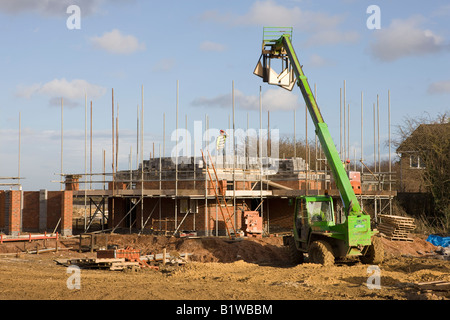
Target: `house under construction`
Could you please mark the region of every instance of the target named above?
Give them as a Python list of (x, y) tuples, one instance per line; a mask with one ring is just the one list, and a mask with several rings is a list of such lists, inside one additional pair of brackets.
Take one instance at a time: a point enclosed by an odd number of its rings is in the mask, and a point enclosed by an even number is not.
[[(78, 226), (88, 232), (95, 220), (103, 231), (175, 234), (194, 234), (200, 236), (231, 236), (237, 233), (249, 236), (260, 236), (289, 231), (292, 227), (293, 198), (302, 195), (315, 195), (327, 193), (335, 198), (335, 210), (338, 222), (341, 215), (339, 195), (330, 172), (323, 170), (310, 170), (305, 160), (301, 158), (280, 159), (251, 157), (240, 159), (236, 156), (211, 156), (207, 153), (201, 157), (179, 157), (176, 161), (169, 157), (154, 158), (144, 161), (138, 170), (122, 171), (116, 173), (103, 190), (79, 190), (79, 180), (81, 176), (66, 175), (66, 190), (72, 190), (76, 202), (81, 203), (89, 198), (89, 205), (94, 207)], [(390, 201), (395, 195), (395, 191), (390, 191), (388, 174), (363, 173), (355, 171), (348, 171), (352, 186), (359, 200), (372, 208), (364, 208), (375, 215), (390, 206)]]

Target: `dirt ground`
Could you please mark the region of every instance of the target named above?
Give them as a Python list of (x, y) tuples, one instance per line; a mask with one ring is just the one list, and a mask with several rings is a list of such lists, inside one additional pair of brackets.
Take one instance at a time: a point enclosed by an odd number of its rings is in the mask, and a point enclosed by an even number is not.
[[(425, 241), (423, 236), (415, 236), (415, 242), (404, 242), (383, 240), (385, 251), (385, 260), (379, 267), (380, 289), (368, 288), (368, 279), (374, 274), (361, 262), (347, 262), (328, 267), (310, 263), (295, 266), (288, 264), (286, 248), (282, 246), (282, 237), (253, 238), (232, 242), (217, 238), (185, 239), (146, 235), (116, 235), (108, 235), (108, 244), (121, 248), (129, 246), (141, 250), (141, 254), (161, 253), (163, 248), (172, 253), (192, 253), (189, 263), (182, 267), (157, 270), (144, 269), (139, 272), (130, 272), (81, 269), (80, 289), (68, 289), (67, 282), (70, 276), (66, 267), (57, 264), (54, 260), (66, 258), (95, 257), (95, 253), (85, 252), (79, 253), (77, 238), (65, 238), (60, 245), (74, 249), (37, 254), (13, 254), (27, 250), (35, 250), (37, 243), (19, 242), (0, 245), (0, 300), (6, 300), (156, 300), (356, 300), (446, 300), (450, 299), (449, 291), (422, 291), (416, 287), (416, 283), (443, 280), (450, 281), (450, 262), (435, 253), (436, 247)], [(54, 243), (47, 243), (47, 247), (54, 247)], [(98, 239), (99, 244), (107, 239)]]

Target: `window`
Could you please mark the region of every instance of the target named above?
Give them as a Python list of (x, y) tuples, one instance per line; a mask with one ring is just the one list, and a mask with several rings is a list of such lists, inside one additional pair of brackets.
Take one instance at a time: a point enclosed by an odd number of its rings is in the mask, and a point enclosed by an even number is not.
[(423, 161), (419, 155), (410, 155), (410, 168), (425, 168)]
[(314, 202), (308, 202), (308, 210), (310, 213), (312, 222), (319, 221), (333, 221), (333, 217), (330, 202), (326, 201), (318, 201)]

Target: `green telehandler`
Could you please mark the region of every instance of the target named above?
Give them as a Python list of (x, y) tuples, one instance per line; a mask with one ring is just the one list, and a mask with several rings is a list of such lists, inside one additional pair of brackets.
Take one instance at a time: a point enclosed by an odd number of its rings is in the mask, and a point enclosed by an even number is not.
[[(258, 76), (262, 77), (263, 81), (291, 91), (296, 83), (300, 89), (315, 127), (315, 131), (324, 151), (343, 204), (343, 215), (338, 217), (335, 215), (332, 197), (326, 194), (321, 196), (302, 196), (295, 198), (292, 234), (283, 238), (284, 245), (288, 246), (292, 262), (297, 264), (303, 262), (305, 253), (307, 253), (310, 261), (324, 265), (333, 265), (336, 259), (352, 257), (359, 257), (363, 263), (372, 264), (378, 264), (383, 261), (384, 251), (380, 238), (376, 236), (377, 231), (371, 228), (370, 216), (364, 212), (361, 208), (327, 126), (323, 119), (322, 115), (292, 45), (292, 28), (282, 28), (264, 27), (262, 53), (254, 72)], [(282, 72), (278, 73), (272, 69), (271, 63), (275, 59), (281, 62)]]

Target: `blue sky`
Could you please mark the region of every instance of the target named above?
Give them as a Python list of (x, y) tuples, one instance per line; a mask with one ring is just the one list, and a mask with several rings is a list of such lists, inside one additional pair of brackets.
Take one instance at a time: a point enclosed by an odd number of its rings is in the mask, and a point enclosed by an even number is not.
[[(61, 98), (64, 98), (64, 173), (83, 173), (85, 169), (85, 97), (93, 104), (93, 172), (102, 172), (102, 154), (105, 149), (107, 169), (111, 169), (111, 91), (114, 87), (116, 109), (119, 104), (119, 169), (128, 169), (128, 157), (132, 147), (134, 169), (136, 165), (136, 121), (141, 102), (141, 86), (144, 86), (144, 159), (148, 158), (154, 142), (157, 156), (163, 133), (163, 112), (166, 118), (166, 156), (171, 150), (170, 134), (176, 127), (176, 87), (179, 80), (179, 127), (184, 127), (187, 114), (189, 131), (193, 131), (193, 121), (203, 121), (208, 115), (210, 128), (227, 128), (232, 109), (231, 91), (233, 80), (235, 89), (236, 127), (246, 128), (248, 113), (251, 127), (259, 128), (259, 89), (261, 85), (263, 100), (263, 124), (267, 124), (267, 110), (270, 110), (270, 126), (280, 130), (281, 135), (293, 135), (293, 110), (296, 109), (297, 139), (304, 138), (305, 106), (298, 87), (291, 92), (265, 84), (252, 73), (260, 54), (263, 26), (294, 26), (293, 43), (311, 86), (317, 85), (317, 101), (335, 141), (339, 145), (339, 92), (346, 80), (346, 98), (350, 108), (350, 155), (356, 150), (359, 160), (361, 144), (361, 91), (364, 95), (364, 157), (369, 164), (373, 158), (373, 106), (379, 94), (380, 108), (380, 135), (382, 142), (381, 156), (386, 159), (388, 152), (384, 143), (388, 137), (387, 91), (391, 92), (391, 132), (407, 117), (421, 117), (425, 111), (433, 117), (450, 109), (450, 5), (445, 1), (373, 1), (314, 1), (310, 0), (214, 1), (65, 0), (61, 1), (1, 0), (0, 9), (0, 177), (18, 176), (19, 112), (21, 116), (21, 172), (23, 188), (29, 190), (46, 189), (59, 191), (59, 184), (51, 181), (59, 179), (61, 143)], [(371, 14), (365, 11), (371, 4), (380, 7), (380, 29), (368, 29), (366, 23)], [(80, 7), (80, 29), (69, 29), (66, 23), (72, 12), (66, 13), (70, 4)], [(309, 119), (308, 137), (313, 137), (312, 124)], [(87, 126), (89, 138), (89, 115)]]

